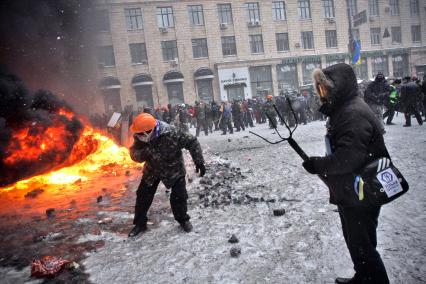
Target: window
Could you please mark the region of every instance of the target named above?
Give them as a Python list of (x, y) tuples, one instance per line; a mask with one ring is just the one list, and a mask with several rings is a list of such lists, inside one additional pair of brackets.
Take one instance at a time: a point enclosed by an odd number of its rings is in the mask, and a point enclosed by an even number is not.
[(377, 44), (381, 44), (381, 29), (379, 28), (372, 28), (370, 29), (371, 39), (371, 43), (372, 45)]
[(312, 62), (302, 62), (303, 84), (304, 85), (306, 85), (312, 83), (312, 74), (313, 70), (317, 68), (321, 68), (321, 62), (319, 58), (318, 61), (316, 60)]
[(415, 26), (411, 26), (412, 42), (421, 42), (421, 29), (420, 25), (413, 25)]
[(96, 11), (96, 21), (95, 26), (96, 24), (96, 30), (100, 32), (110, 32), (110, 28), (109, 15), (108, 10), (98, 10), (100, 11)]
[(236, 49), (236, 47), (235, 36), (225, 36), (221, 38), (222, 44), (222, 51), (224, 56), (230, 56), (235, 55), (237, 54)]
[(310, 0), (298, 0), (298, 10), (299, 18), (302, 19), (311, 19), (310, 8)]
[(357, 0), (348, 0), (349, 9), (349, 13), (351, 17), (352, 17), (358, 13), (357, 6)]
[(154, 105), (152, 93), (152, 85), (142, 85), (140, 86), (136, 86), (134, 87), (136, 98), (136, 104), (138, 108), (139, 109), (143, 110), (144, 107), (154, 107)]
[(199, 80), (196, 80), (197, 90), (198, 96), (200, 100), (206, 102), (204, 103), (209, 103), (214, 100), (213, 89), (212, 83), (212, 79), (203, 79)]
[(352, 29), (352, 34), (354, 39), (360, 41), (360, 36), (359, 29)]
[(285, 2), (284, 1), (280, 1), (278, 2), (272, 2), (272, 10), (273, 18), (275, 21), (279, 21), (286, 20)]
[(392, 43), (400, 43), (402, 42), (401, 37), (401, 27), (391, 27), (391, 33), (392, 39)]
[(202, 5), (191, 5), (189, 6), (188, 7), (188, 13), (190, 24), (190, 25), (194, 26), (195, 25), (204, 25), (204, 23), (203, 10)]
[(132, 9), (124, 9), (125, 13), (126, 23), (127, 30), (136, 30), (143, 29), (142, 14), (142, 12), (140, 8), (136, 8)]
[(385, 74), (383, 75), (388, 76), (388, 63), (387, 56), (380, 56), (378, 57), (373, 57), (371, 58), (372, 68), (372, 72), (373, 76), (376, 76), (379, 72)]
[(177, 44), (176, 40), (173, 40), (169, 41), (162, 41), (161, 44), (162, 52), (163, 56), (163, 60), (167, 61), (172, 60), (173, 60), (176, 58), (178, 58), (178, 53)]
[(412, 16), (419, 15), (419, 1), (417, 0), (410, 0), (410, 15)]
[(391, 15), (399, 15), (400, 11), (399, 10), (399, 0), (389, 0), (390, 8)]
[(252, 93), (253, 96), (264, 97), (268, 94), (272, 94), (273, 88), (272, 73), (271, 66), (257, 66), (253, 67), (249, 67), (249, 71), (250, 81)]
[(103, 67), (111, 67), (115, 66), (115, 59), (114, 55), (113, 46), (103, 46), (98, 48), (98, 64), (102, 66)]
[(283, 91), (293, 89), (298, 89), (299, 87), (297, 69), (297, 63), (290, 63), (286, 64), (281, 64), (276, 66), (277, 72), (278, 87), (279, 91)]
[(276, 33), (276, 37), (277, 51), (287, 51), (289, 50), (289, 46), (288, 33)]
[(396, 55), (392, 57), (393, 69), (393, 76), (396, 77), (404, 77), (404, 76), (409, 74), (408, 61), (408, 56), (405, 54), (401, 54), (403, 55)]
[(379, 16), (379, 9), (378, 0), (369, 0), (369, 15), (372, 16)]
[(182, 82), (174, 82), (172, 83), (168, 83), (167, 86), (167, 91), (170, 105), (176, 105), (184, 103), (183, 86)]
[(305, 32), (301, 32), (302, 43), (302, 47), (306, 50), (309, 49), (314, 49), (314, 45), (313, 32), (311, 31), (303, 31)]
[(333, 48), (337, 47), (337, 34), (336, 30), (327, 30), (325, 31), (326, 43), (326, 47), (329, 48)]
[(257, 2), (252, 2), (246, 4), (248, 16), (248, 20), (250, 23), (254, 23), (260, 21), (260, 16), (259, 3)]
[(194, 58), (204, 58), (208, 57), (208, 52), (207, 39), (205, 38), (202, 38), (198, 39), (192, 39), (192, 43), (193, 55)]
[(225, 23), (229, 24), (233, 23), (232, 15), (232, 11), (231, 4), (218, 4), (217, 7), (218, 11), (219, 23)]
[(250, 35), (250, 41), (251, 53), (262, 53), (264, 52), (263, 45), (263, 39), (261, 34), (257, 34), (259, 35)]
[(157, 10), (157, 20), (158, 26), (163, 28), (174, 27), (174, 22), (173, 11), (172, 7), (158, 7)]
[(323, 12), (324, 19), (325, 18), (333, 18), (335, 17), (334, 6), (334, 1), (332, 0), (322, 0)]
[(147, 56), (145, 43), (132, 43), (134, 44), (129, 44), (130, 51), (132, 64), (137, 64), (146, 63), (147, 61)]

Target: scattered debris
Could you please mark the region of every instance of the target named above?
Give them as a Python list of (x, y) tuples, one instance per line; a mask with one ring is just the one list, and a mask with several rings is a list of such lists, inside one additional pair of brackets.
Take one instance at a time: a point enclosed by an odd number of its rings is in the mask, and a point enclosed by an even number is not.
[(213, 183), (211, 179), (211, 178), (204, 176), (206, 177), (201, 178), (200, 183), (201, 184), (203, 184), (212, 185)]
[(31, 191), (26, 194), (25, 193), (25, 198), (35, 198), (40, 194), (44, 192), (44, 190), (40, 188), (37, 188)]
[(237, 237), (236, 238), (235, 234), (232, 234), (231, 238), (227, 241), (230, 243), (238, 243), (239, 241)]
[(51, 256), (45, 256), (40, 259), (35, 259), (32, 261), (31, 268), (31, 276), (34, 277), (52, 277), (56, 275), (62, 268), (65, 264), (67, 264), (72, 263), (68, 260), (62, 259), (63, 258), (58, 258)]
[(75, 262), (72, 262), (70, 263), (65, 266), (66, 268), (71, 270), (75, 270), (80, 268), (80, 265), (79, 264)]
[(284, 210), (286, 209), (281, 208), (283, 209), (274, 209), (273, 211), (273, 215), (276, 216), (280, 216), (284, 215), (286, 211)]
[(54, 217), (55, 215), (55, 209), (53, 208), (48, 208), (46, 211), (47, 218), (48, 217)]
[(232, 247), (230, 251), (231, 258), (232, 257), (238, 257), (241, 253), (241, 248), (237, 247)]
[(108, 224), (112, 223), (112, 218), (110, 217), (106, 217), (98, 221), (98, 224)]

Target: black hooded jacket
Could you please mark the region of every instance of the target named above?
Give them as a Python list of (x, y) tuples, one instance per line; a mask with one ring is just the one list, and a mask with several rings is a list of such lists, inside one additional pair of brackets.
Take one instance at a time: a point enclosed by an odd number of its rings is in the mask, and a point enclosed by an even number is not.
[(380, 157), (389, 157), (377, 119), (367, 104), (358, 95), (358, 88), (355, 74), (349, 65), (343, 63), (334, 65), (322, 70), (326, 77), (330, 82), (331, 87), (328, 92), (329, 102), (321, 107), (320, 111), (329, 116), (329, 126), (327, 130), (327, 135), (330, 141), (332, 153), (327, 156), (318, 158), (314, 160), (314, 168), (320, 175), (324, 176), (330, 191), (330, 203), (346, 206), (361, 206), (354, 189), (354, 178), (364, 165)]
[(368, 85), (366, 91), (365, 90), (364, 100), (365, 100), (367, 104), (372, 104), (383, 105), (388, 99), (391, 91), (391, 87), (390, 86), (385, 79), (383, 75), (381, 76), (377, 76), (375, 80)]

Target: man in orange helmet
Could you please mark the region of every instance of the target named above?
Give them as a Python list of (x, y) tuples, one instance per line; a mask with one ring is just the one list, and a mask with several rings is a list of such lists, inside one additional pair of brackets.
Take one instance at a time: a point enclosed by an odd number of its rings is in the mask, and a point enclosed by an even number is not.
[(182, 152), (183, 147), (189, 151), (196, 166), (196, 172), (203, 176), (206, 171), (201, 147), (196, 137), (188, 133), (179, 132), (172, 126), (164, 122), (157, 120), (151, 115), (146, 113), (142, 113), (136, 117), (130, 129), (134, 134), (134, 143), (130, 149), (130, 155), (133, 160), (137, 162), (145, 162), (141, 181), (137, 191), (136, 205), (135, 206), (134, 227), (129, 234), (129, 237), (134, 237), (147, 230), (147, 213), (152, 203), (157, 188), (160, 181), (168, 188), (172, 188), (170, 197), (171, 209), (176, 220), (181, 226), (185, 232), (190, 232), (192, 228), (187, 211), (187, 195), (185, 179), (186, 172)]

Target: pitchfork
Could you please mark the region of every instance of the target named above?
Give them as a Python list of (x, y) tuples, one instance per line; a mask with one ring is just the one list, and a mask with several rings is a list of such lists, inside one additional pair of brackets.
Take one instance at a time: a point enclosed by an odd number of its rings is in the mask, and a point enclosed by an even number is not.
[(275, 104), (273, 106), (280, 120), (282, 121), (289, 132), (289, 134), (287, 137), (283, 137), (276, 127), (278, 126), (271, 122), (272, 120), (270, 116), (269, 116), (267, 112), (265, 112), (265, 114), (273, 127), (280, 138), (280, 140), (276, 141), (271, 141), (264, 137), (258, 134), (251, 131), (248, 132), (262, 139), (268, 143), (271, 144), (277, 144), (282, 142), (287, 141), (290, 145), (304, 161), (308, 160), (308, 156), (307, 155), (300, 147), (296, 141), (292, 138), (293, 134), (297, 128), (298, 126), (298, 121), (297, 116), (293, 109), (291, 105), (290, 98), (286, 97), (287, 102), (290, 109), (294, 117), (295, 121), (295, 127), (292, 129), (281, 114)]
[[(295, 121), (295, 126), (293, 129), (288, 125), (286, 121), (282, 115), (279, 111), (275, 104), (273, 106), (280, 120), (282, 121), (289, 132), (289, 134), (287, 137), (283, 137), (279, 131), (278, 132), (277, 125), (271, 124), (280, 138), (280, 140), (274, 142), (269, 140), (262, 136), (251, 131), (248, 132), (262, 139), (270, 144), (277, 144), (282, 142), (286, 140), (289, 144), (303, 160), (303, 161), (307, 161), (309, 158), (307, 154), (304, 151), (292, 137), (294, 133), (298, 126), (298, 121), (297, 116), (295, 112), (292, 107), (290, 99), (286, 97), (287, 102), (290, 109), (294, 117)], [(326, 176), (318, 174), (318, 177), (327, 185), (327, 180)], [(272, 121), (270, 117), (266, 111), (265, 114), (270, 121)]]

